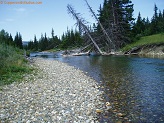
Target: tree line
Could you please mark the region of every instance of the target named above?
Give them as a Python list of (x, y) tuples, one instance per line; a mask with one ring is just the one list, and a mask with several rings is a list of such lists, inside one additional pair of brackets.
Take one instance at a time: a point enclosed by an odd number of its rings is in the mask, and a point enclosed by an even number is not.
[(78, 47), (82, 45), (82, 41), (83, 42), (81, 37), (78, 31), (77, 30), (73, 31), (73, 29), (69, 30), (68, 28), (67, 31), (68, 32), (63, 33), (63, 34), (61, 38), (61, 39), (54, 35), (54, 31), (52, 28), (51, 34), (51, 38), (47, 37), (46, 32), (43, 37), (43, 34), (41, 34), (41, 37), (38, 41), (35, 34), (34, 39), (34, 40), (29, 42), (26, 48), (27, 49), (28, 49), (36, 51), (40, 51), (54, 49), (52, 48), (59, 49), (66, 49), (74, 47)]
[(160, 10), (158, 8), (155, 3), (154, 8), (154, 13), (152, 18), (150, 20), (147, 16), (147, 18), (143, 18), (141, 17), (141, 13), (139, 12), (137, 19), (133, 26), (132, 33), (133, 33), (133, 37), (137, 38), (137, 39), (141, 37), (142, 36), (146, 36), (154, 34), (156, 34), (164, 32), (164, 9), (163, 12)]
[[(159, 10), (155, 3), (154, 8), (154, 13), (152, 18), (150, 20), (147, 16), (147, 18), (142, 18), (141, 15), (140, 11), (136, 20), (133, 16), (133, 10), (134, 12), (133, 5), (134, 5), (131, 0), (104, 0), (104, 1), (103, 5), (100, 5), (98, 17), (99, 20), (102, 25), (110, 38), (111, 38), (112, 42), (106, 42), (106, 40), (105, 35), (104, 35), (99, 23), (93, 25), (94, 30), (93, 33), (94, 37), (96, 37), (97, 43), (99, 43), (109, 50), (113, 49), (117, 50), (129, 43), (131, 43), (142, 36), (146, 36), (150, 35), (164, 32), (164, 9), (163, 12)], [(114, 48), (113, 46), (114, 43)]]
[[(164, 9), (163, 11), (159, 10), (157, 6), (155, 4), (154, 7), (154, 13), (151, 19), (147, 18), (142, 18), (141, 15), (140, 11), (136, 20), (133, 16), (133, 4), (131, 0), (104, 0), (103, 4), (99, 6), (98, 15), (95, 16), (97, 22), (92, 25), (83, 25), (83, 26), (90, 34), (95, 42), (101, 49), (101, 50), (110, 52), (112, 49), (117, 50), (129, 43), (130, 43), (138, 39), (142, 36), (145, 36), (159, 33), (164, 32)], [(36, 34), (35, 36), (34, 34), (34, 39), (29, 42), (27, 46), (23, 47), (28, 50), (38, 51), (42, 51), (52, 49), (54, 48), (59, 49), (66, 49), (74, 47), (79, 47), (88, 45), (90, 40), (87, 35), (86, 32), (82, 32), (82, 31), (79, 24), (79, 30), (67, 29), (60, 38), (54, 34), (54, 30), (52, 29), (51, 33), (51, 37), (47, 37), (47, 34), (41, 34), (41, 37), (37, 40)], [(0, 35), (1, 42), (5, 42), (6, 44), (11, 45), (18, 47), (22, 49), (23, 48), (22, 41), (22, 36), (21, 34), (17, 32), (15, 38), (13, 39), (11, 34), (10, 34), (4, 30), (1, 30)], [(92, 13), (94, 17), (95, 15), (90, 6), (89, 5), (89, 8)], [(107, 37), (108, 35), (108, 39), (110, 38), (111, 39), (107, 41)]]
[(9, 45), (12, 46), (17, 47), (21, 49), (23, 49), (22, 36), (21, 34), (17, 32), (14, 39), (13, 39), (12, 35), (7, 32), (3, 29), (0, 31), (0, 43), (3, 44)]
[(117, 50), (124, 45), (131, 42), (130, 35), (131, 37), (131, 27), (133, 20), (134, 22), (133, 13), (133, 5), (131, 1), (132, 0), (104, 0), (104, 1), (103, 5), (100, 5), (98, 17), (99, 20), (102, 25), (111, 39), (112, 40), (112, 44), (111, 42), (105, 42), (105, 37), (102, 32), (102, 29), (100, 28), (100, 24), (97, 24), (97, 27), (96, 25), (94, 34), (95, 32), (96, 37), (100, 37), (100, 39), (98, 39), (98, 43), (102, 43), (100, 44), (103, 45), (105, 49), (111, 50), (112, 49)]

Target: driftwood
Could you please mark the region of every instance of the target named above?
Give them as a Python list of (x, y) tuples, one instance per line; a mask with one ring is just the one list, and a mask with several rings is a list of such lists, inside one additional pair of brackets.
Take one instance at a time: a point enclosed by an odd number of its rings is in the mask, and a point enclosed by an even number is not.
[(72, 54), (72, 56), (83, 56), (90, 55), (90, 49), (88, 52), (76, 53)]
[(92, 43), (89, 44), (81, 49), (80, 52), (84, 51), (86, 49), (92, 45)]

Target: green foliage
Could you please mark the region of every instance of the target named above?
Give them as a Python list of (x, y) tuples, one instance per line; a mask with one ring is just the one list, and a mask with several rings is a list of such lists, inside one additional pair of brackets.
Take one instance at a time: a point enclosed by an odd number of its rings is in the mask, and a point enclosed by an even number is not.
[(52, 37), (50, 38), (46, 36), (46, 32), (44, 37), (41, 33), (41, 37), (38, 42), (35, 35), (34, 37), (34, 41), (30, 41), (28, 44), (27, 49), (35, 51), (41, 51), (53, 49), (57, 50), (61, 49), (65, 49), (75, 47), (80, 47), (83, 43), (83, 41), (78, 31), (68, 30), (67, 31), (64, 35), (63, 33), (61, 40), (56, 36), (54, 36), (54, 31), (52, 28), (52, 34), (51, 32)]
[(146, 36), (154, 34), (156, 34), (164, 32), (164, 11), (163, 13), (159, 10), (158, 12), (158, 8), (155, 4), (154, 9), (154, 14), (150, 22), (148, 18), (147, 19), (143, 18), (143, 20), (140, 13), (139, 13), (136, 23), (134, 23), (132, 31), (132, 35), (133, 39), (132, 37), (133, 40), (138, 39), (138, 35)]
[(41, 39), (40, 37), (39, 42), (36, 37), (35, 35), (34, 37), (34, 41), (30, 41), (28, 44), (27, 49), (29, 50), (36, 51), (40, 51), (49, 50), (54, 48), (58, 48), (61, 42), (59, 38), (56, 36), (54, 36), (54, 31), (52, 28), (52, 31), (51, 35), (52, 33), (52, 38), (47, 37), (46, 33), (45, 33), (44, 37), (42, 33), (41, 35)]
[(139, 40), (137, 40), (134, 42), (130, 44), (129, 44), (122, 48), (122, 51), (127, 51), (134, 47), (138, 47), (143, 45), (156, 44), (164, 43), (164, 34), (162, 33), (160, 34), (156, 34), (154, 35), (141, 37)]
[[(133, 5), (131, 1), (132, 0), (104, 0), (104, 3), (102, 7), (100, 5), (99, 16), (99, 20), (110, 37), (113, 42), (115, 46), (114, 50), (115, 49), (118, 49), (125, 43), (130, 42), (131, 30), (131, 24), (134, 19), (132, 15), (133, 11)], [(99, 24), (98, 23), (97, 28), (98, 34), (101, 34), (102, 32), (102, 31)], [(102, 40), (106, 40), (105, 38), (103, 39), (101, 37), (100, 41), (102, 45)], [(108, 44), (111, 45), (113, 44)]]
[(17, 32), (14, 40), (15, 44), (18, 48), (23, 49), (22, 37), (20, 33), (18, 35), (18, 32)]
[(83, 40), (82, 39), (79, 32), (75, 30), (75, 32), (72, 30), (67, 30), (67, 32), (66, 33), (62, 35), (62, 40), (61, 38), (62, 41), (60, 47), (62, 49), (66, 49), (74, 47), (79, 47), (83, 44)]
[(15, 81), (18, 81), (18, 79), (22, 78), (23, 74), (28, 72), (31, 71), (29, 67), (27, 67), (27, 61), (24, 57), (23, 55), (23, 51), (17, 48), (15, 48), (12, 46), (11, 46), (4, 44), (0, 44), (0, 86), (2, 85), (9, 84)]
[(13, 39), (10, 33), (10, 36), (8, 32), (6, 32), (3, 28), (0, 32), (0, 43), (4, 43), (8, 45), (14, 45)]

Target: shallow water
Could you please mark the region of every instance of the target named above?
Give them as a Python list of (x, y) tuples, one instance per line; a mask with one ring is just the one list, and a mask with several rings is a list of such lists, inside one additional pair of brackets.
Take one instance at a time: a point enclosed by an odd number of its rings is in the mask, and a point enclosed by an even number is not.
[[(121, 56), (81, 56), (65, 57), (61, 57), (57, 54), (46, 57), (52, 60), (55, 59), (67, 63), (80, 69), (86, 72), (90, 76), (94, 78), (100, 84), (102, 89), (104, 93), (104, 102), (109, 101), (112, 105), (112, 109), (103, 113), (100, 117), (99, 122), (126, 122), (141, 123), (145, 122), (150, 123), (150, 122), (155, 123), (160, 123), (164, 122), (164, 90), (164, 60), (160, 59), (144, 58), (135, 57)], [(118, 112), (122, 114), (122, 116), (117, 116)]]

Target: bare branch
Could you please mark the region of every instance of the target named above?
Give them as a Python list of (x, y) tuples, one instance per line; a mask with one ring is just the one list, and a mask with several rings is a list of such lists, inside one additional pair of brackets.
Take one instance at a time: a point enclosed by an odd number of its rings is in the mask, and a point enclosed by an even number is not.
[(86, 3), (90, 11), (96, 20), (99, 24), (102, 30), (105, 35), (106, 39), (108, 42), (109, 43), (110, 42), (113, 46), (114, 50), (115, 49), (115, 45), (105, 30), (101, 23), (97, 17), (95, 13), (92, 9), (87, 0), (84, 0)]
[(93, 39), (91, 35), (90, 36), (90, 32), (86, 25), (84, 24), (85, 20), (83, 18), (79, 17), (79, 14), (77, 13), (76, 12), (71, 5), (67, 5), (67, 7), (69, 14), (72, 14), (73, 18), (76, 19), (77, 23), (78, 24), (82, 27), (79, 28), (82, 28), (83, 32), (84, 30), (85, 32), (88, 36), (96, 48), (99, 52), (101, 55), (103, 53), (97, 44)]

